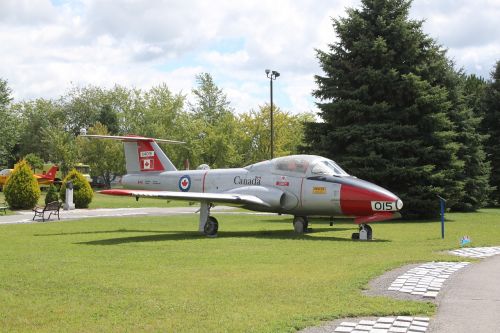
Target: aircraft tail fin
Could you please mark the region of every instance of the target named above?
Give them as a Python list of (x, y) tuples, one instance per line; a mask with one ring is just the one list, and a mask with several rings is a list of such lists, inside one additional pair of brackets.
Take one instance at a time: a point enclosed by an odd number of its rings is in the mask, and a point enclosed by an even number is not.
[(104, 139), (112, 139), (122, 141), (124, 146), (127, 173), (130, 174), (148, 172), (176, 171), (177, 169), (156, 142), (163, 142), (175, 144), (180, 144), (185, 142), (170, 140), (156, 139), (130, 135), (126, 136), (93, 135), (81, 135), (84, 137)]
[(58, 172), (58, 167), (57, 165), (53, 165), (45, 174), (44, 177), (50, 180), (54, 180), (56, 176), (57, 170)]

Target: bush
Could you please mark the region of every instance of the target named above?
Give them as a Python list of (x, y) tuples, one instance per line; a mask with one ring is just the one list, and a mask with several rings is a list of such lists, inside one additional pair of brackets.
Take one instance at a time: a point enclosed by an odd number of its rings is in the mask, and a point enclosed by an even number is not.
[(41, 193), (38, 183), (30, 167), (25, 160), (22, 160), (16, 164), (4, 187), (5, 199), (12, 209), (31, 209), (36, 205), (40, 197)]
[(57, 189), (55, 185), (51, 184), (46, 195), (45, 199), (45, 203), (46, 205), (51, 202), (58, 201), (59, 197)]
[(93, 194), (92, 188), (87, 180), (83, 176), (83, 175), (74, 169), (69, 172), (69, 173), (64, 179), (59, 193), (61, 200), (65, 201), (66, 183), (70, 180), (73, 184), (73, 200), (76, 208), (88, 208), (88, 206), (92, 200)]

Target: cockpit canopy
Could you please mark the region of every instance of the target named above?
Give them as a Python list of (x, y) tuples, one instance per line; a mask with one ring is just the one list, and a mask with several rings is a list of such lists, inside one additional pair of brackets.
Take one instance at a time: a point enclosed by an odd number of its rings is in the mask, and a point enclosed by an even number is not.
[(323, 175), (346, 176), (350, 176), (344, 170), (333, 161), (320, 156), (308, 155), (295, 155), (285, 157), (277, 158), (272, 161), (274, 165), (274, 172), (278, 173), (289, 173), (296, 174), (299, 176), (303, 176), (307, 173), (314, 175)]
[(318, 175), (322, 174), (340, 176), (350, 176), (344, 170), (333, 161), (328, 159), (323, 159), (325, 160), (320, 160), (315, 162), (311, 169), (311, 173), (314, 175)]

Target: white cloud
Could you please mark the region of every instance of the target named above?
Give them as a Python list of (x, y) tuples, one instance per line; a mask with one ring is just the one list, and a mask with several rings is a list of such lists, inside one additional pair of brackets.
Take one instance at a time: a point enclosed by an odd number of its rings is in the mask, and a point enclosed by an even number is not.
[[(90, 84), (110, 87), (116, 84), (145, 88), (164, 82), (175, 92), (189, 93), (195, 84), (195, 75), (201, 72), (211, 73), (218, 85), (224, 89), (236, 110), (240, 112), (255, 108), (269, 101), (269, 82), (264, 73), (265, 67), (277, 70), (282, 74), (275, 83), (275, 100), (278, 105), (294, 112), (315, 110), (311, 92), (315, 87), (313, 76), (321, 73), (314, 49), (327, 49), (327, 45), (335, 41), (331, 18), (345, 15), (345, 6), (359, 7), (359, 1), (338, 0), (334, 1), (303, 0), (299, 1), (281, 0), (258, 3), (250, 0), (234, 1), (227, 0), (145, 1), (131, 0), (119, 2), (108, 0), (65, 1), (56, 5), (47, 0), (2, 0), (0, 4), (0, 76), (8, 81), (17, 99), (61, 96), (72, 84), (83, 85)], [(423, 30), (449, 48), (449, 55), (466, 71), (488, 76), (499, 54), (500, 8), (498, 1), (479, 0), (473, 3), (463, 0), (415, 0), (411, 12), (412, 18), (426, 18)]]

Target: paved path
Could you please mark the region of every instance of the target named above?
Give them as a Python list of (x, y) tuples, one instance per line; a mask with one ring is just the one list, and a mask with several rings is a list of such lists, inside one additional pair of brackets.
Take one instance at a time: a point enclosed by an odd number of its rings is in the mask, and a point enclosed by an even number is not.
[[(131, 216), (161, 216), (183, 214), (195, 214), (199, 208), (197, 205), (192, 207), (180, 207), (158, 208), (144, 207), (146, 208), (131, 208), (109, 209), (77, 209), (68, 211), (62, 210), (60, 212), (60, 216), (61, 220), (67, 220), (97, 217), (108, 217)], [(0, 224), (5, 224), (28, 223), (38, 222), (38, 220), (32, 221), (34, 213), (29, 210), (27, 211), (19, 211), (13, 215), (0, 216)], [(217, 206), (211, 209), (212, 212), (223, 213), (232, 213), (233, 207), (223, 206)], [(245, 212), (236, 212), (239, 214), (255, 214), (275, 215), (277, 214)], [(57, 217), (51, 217), (50, 221), (57, 221)], [(193, 218), (197, 218), (197, 216), (193, 216)]]
[(438, 309), (436, 317), (432, 320), (429, 328), (429, 332), (434, 333), (446, 333), (450, 332), (457, 333), (465, 332), (484, 333), (495, 333), (500, 332), (500, 254), (470, 265), (454, 274), (454, 276), (441, 291), (438, 300)]

